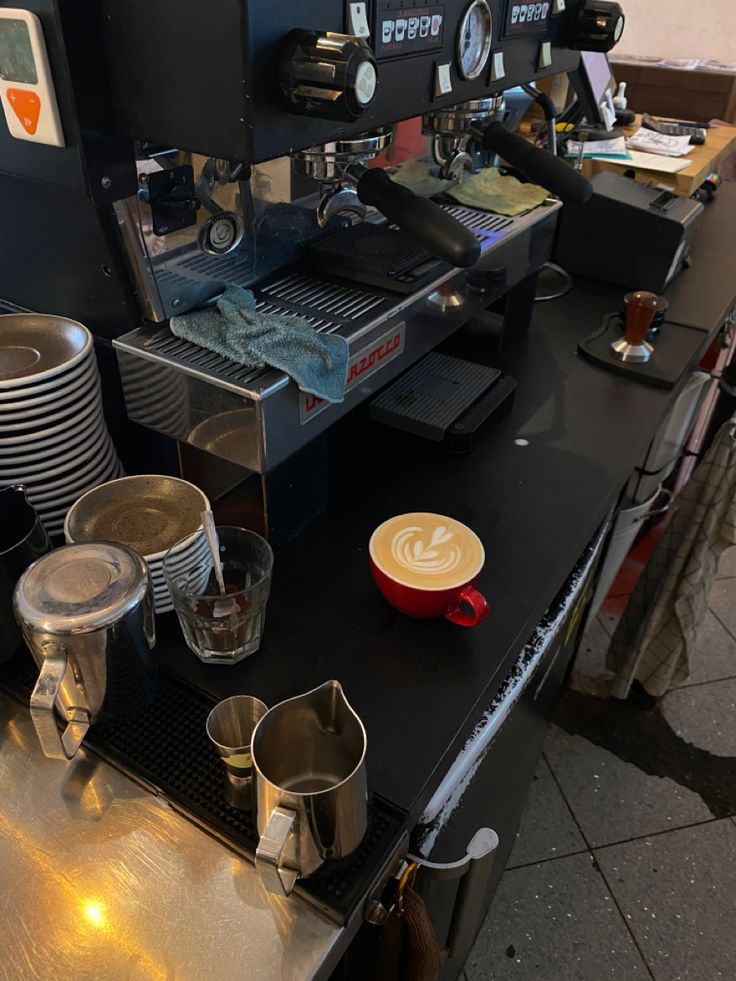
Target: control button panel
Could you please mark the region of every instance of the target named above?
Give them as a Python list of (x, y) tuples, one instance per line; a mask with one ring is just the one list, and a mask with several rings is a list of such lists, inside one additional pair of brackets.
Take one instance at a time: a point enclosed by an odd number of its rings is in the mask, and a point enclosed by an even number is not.
[(504, 25), (504, 37), (512, 37), (547, 33), (552, 15), (552, 0), (535, 0), (535, 2), (520, 2), (520, 0), (508, 0)]
[(374, 46), (376, 58), (386, 58), (394, 56), (434, 50), (442, 47), (444, 33), (446, 12), (444, 3), (431, 3), (425, 6), (417, 6), (415, 0), (377, 0)]
[(17, 139), (61, 147), (65, 145), (59, 117), (56, 97), (40, 21), (35, 14), (21, 8), (0, 8), (0, 98), (10, 134)]

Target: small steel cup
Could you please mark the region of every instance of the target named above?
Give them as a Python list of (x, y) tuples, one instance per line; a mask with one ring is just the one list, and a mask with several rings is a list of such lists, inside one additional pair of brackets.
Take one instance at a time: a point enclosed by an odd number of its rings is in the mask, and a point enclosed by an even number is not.
[(225, 798), (231, 806), (240, 809), (250, 809), (253, 805), (253, 767), (251, 751), (251, 738), (257, 724), (268, 711), (266, 704), (253, 696), (236, 695), (219, 702), (212, 710), (207, 718), (206, 727), (207, 734), (222, 759), (226, 772)]

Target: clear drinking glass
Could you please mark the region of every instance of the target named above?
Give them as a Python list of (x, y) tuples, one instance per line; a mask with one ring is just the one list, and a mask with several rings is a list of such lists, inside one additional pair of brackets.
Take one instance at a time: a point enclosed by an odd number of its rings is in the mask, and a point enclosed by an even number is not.
[(191, 568), (181, 567), (174, 546), (164, 559), (163, 571), (187, 645), (205, 663), (235, 664), (259, 649), (270, 590), (273, 561), (273, 552), (268, 542), (256, 533), (233, 526), (217, 526), (226, 595), (222, 596), (218, 589), (211, 558), (208, 550), (204, 559)]

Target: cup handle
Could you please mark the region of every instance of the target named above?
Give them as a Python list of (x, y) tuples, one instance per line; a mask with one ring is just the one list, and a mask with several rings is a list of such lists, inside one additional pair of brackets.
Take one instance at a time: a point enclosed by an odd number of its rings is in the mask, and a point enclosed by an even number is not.
[(44, 656), (39, 676), (30, 698), (30, 713), (44, 755), (49, 758), (67, 760), (73, 758), (80, 746), (89, 728), (89, 717), (87, 712), (76, 707), (71, 709), (71, 718), (62, 735), (58, 729), (54, 712), (54, 704), (59, 693), (67, 666), (67, 657), (63, 648), (55, 648), (53, 654)]
[[(482, 594), (471, 586), (466, 586), (458, 595), (454, 601), (452, 607), (445, 613), (445, 617), (453, 623), (466, 627), (471, 627), (477, 625), (487, 617), (489, 610), (488, 602)], [(470, 612), (461, 608), (463, 604), (470, 606)]]
[(278, 806), (273, 809), (266, 828), (261, 836), (257, 847), (255, 860), (256, 868), (267, 890), (280, 895), (290, 895), (298, 878), (299, 871), (282, 865), (282, 857), (290, 836), (295, 830), (297, 815), (295, 811)]

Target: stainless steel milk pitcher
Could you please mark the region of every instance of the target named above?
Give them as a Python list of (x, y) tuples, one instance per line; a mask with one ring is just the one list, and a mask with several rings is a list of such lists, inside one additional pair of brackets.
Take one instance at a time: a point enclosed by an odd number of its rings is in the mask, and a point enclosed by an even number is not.
[(327, 860), (343, 858), (355, 850), (362, 840), (367, 828), (366, 734), (362, 722), (350, 705), (339, 682), (332, 680), (309, 692), (276, 705), (259, 722), (253, 735), (251, 747), (254, 768), (256, 773), (257, 821), (260, 838), (256, 853), (256, 866), (266, 887), (272, 892), (289, 895), (297, 879), (309, 876)]
[[(106, 542), (92, 542), (62, 547), (45, 555), (26, 570), (17, 584), (14, 601), (16, 618), (40, 671), (30, 702), (31, 715), (43, 752), (50, 758), (71, 759), (79, 748), (91, 723), (114, 725), (132, 717), (149, 703), (155, 693), (156, 660), (152, 649), (155, 643), (153, 592), (146, 564), (136, 552), (122, 545)], [(63, 733), (58, 730), (55, 709), (65, 726)]]

